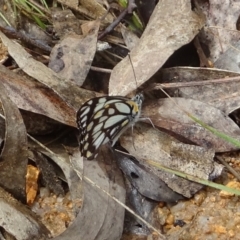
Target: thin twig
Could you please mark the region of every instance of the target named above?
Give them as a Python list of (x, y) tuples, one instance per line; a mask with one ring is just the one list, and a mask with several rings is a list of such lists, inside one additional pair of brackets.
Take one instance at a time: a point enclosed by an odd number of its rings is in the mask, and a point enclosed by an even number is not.
[(128, 7), (122, 11), (118, 17), (101, 33), (99, 34), (98, 39), (98, 40), (102, 38), (114, 29), (122, 20), (126, 15), (132, 13), (135, 8), (136, 8), (136, 3), (135, 5), (134, 0), (129, 0), (128, 3)]
[(152, 84), (152, 85), (148, 90), (149, 92), (149, 89), (159, 89), (161, 90), (162, 88), (165, 89), (177, 88), (186, 87), (201, 86), (213, 84), (219, 84), (223, 83), (236, 82), (240, 81), (240, 76), (235, 76), (237, 77), (232, 77), (222, 78), (210, 80), (203, 80), (191, 82), (187, 82), (173, 83), (166, 83)]
[(236, 172), (223, 158), (219, 156), (216, 156), (216, 157), (228, 170), (230, 172), (240, 181), (240, 177), (239, 173)]
[(101, 68), (99, 67), (91, 66), (90, 69), (94, 71), (100, 72), (107, 73), (111, 74), (112, 72), (112, 70), (110, 69)]
[(32, 39), (32, 38), (22, 32), (16, 31), (17, 30), (11, 27), (5, 27), (5, 28), (0, 26), (0, 30), (7, 36), (10, 38), (16, 39), (20, 39), (20, 40), (29, 45), (29, 44), (42, 50), (47, 53), (50, 53), (52, 49), (51, 47), (46, 44), (45, 44), (39, 40)]

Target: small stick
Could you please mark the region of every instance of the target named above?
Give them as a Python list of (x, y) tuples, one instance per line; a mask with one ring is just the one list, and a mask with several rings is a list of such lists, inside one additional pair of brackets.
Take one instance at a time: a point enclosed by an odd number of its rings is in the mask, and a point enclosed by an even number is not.
[(132, 13), (135, 8), (136, 8), (136, 4), (135, 4), (134, 0), (129, 0), (128, 3), (128, 7), (122, 11), (118, 17), (101, 33), (100, 34), (99, 33), (98, 40), (102, 38), (114, 29), (122, 20), (126, 15)]

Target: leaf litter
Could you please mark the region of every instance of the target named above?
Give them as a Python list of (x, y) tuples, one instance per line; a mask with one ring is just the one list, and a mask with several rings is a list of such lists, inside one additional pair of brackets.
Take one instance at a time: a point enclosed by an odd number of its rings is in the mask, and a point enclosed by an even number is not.
[[(146, 28), (138, 43), (131, 51), (130, 55), (133, 66), (129, 63), (129, 59), (127, 56), (114, 68), (109, 81), (109, 95), (125, 95), (136, 88), (136, 82), (140, 85), (149, 79), (165, 62), (172, 54), (176, 50), (182, 46), (190, 42), (202, 27), (204, 23), (204, 19), (191, 10), (191, 6), (190, 2), (178, 3), (180, 7), (173, 8), (172, 4), (177, 4), (173, 1), (168, 1), (157, 4)], [(134, 78), (133, 67), (137, 79)], [(186, 28), (186, 24), (188, 24), (188, 28)], [(147, 64), (151, 61), (151, 65)]]
[[(225, 114), (228, 115), (235, 110), (239, 108), (239, 93), (238, 91), (240, 82), (239, 73), (235, 72), (218, 69), (203, 68), (181, 67), (176, 67), (174, 68), (162, 69), (159, 74), (160, 74), (161, 83), (173, 83), (171, 88), (169, 88), (168, 93), (173, 97), (178, 97), (197, 100), (210, 105), (220, 110)], [(186, 86), (188, 87), (182, 86), (178, 87), (176, 92), (176, 87), (174, 87), (174, 83), (182, 82), (187, 83), (194, 83), (195, 82), (198, 81), (198, 85)], [(211, 83), (209, 79), (217, 81)], [(229, 61), (231, 59), (225, 58)]]
[[(1, 186), (12, 194), (16, 198), (24, 202), (26, 197), (25, 188), (25, 179), (27, 167), (28, 154), (27, 149), (28, 145), (27, 140), (27, 135), (23, 120), (20, 113), (18, 109), (8, 96), (3, 85), (0, 84), (0, 97), (5, 116), (5, 133), (4, 146), (2, 150), (0, 166), (1, 166), (1, 172), (0, 176), (1, 182)], [(13, 179), (15, 179), (15, 184), (12, 184)], [(22, 144), (15, 144), (19, 142)]]
[[(194, 115), (194, 116), (203, 121), (207, 124), (213, 127), (221, 132), (225, 133), (234, 138), (239, 140), (239, 128), (231, 118), (225, 116), (222, 111), (219, 110), (202, 102), (196, 100), (181, 98), (174, 98), (175, 103), (170, 100), (172, 99), (162, 99), (157, 102), (148, 103), (148, 107), (143, 109), (144, 114), (150, 117), (155, 126), (157, 126), (169, 131), (173, 134), (178, 135), (175, 137), (180, 137), (184, 138), (188, 141), (207, 148), (211, 148), (215, 150), (215, 152), (225, 152), (238, 149), (230, 143), (226, 143), (226, 141), (219, 138), (192, 120), (187, 116), (185, 114), (181, 114), (182, 110), (175, 106), (177, 105), (182, 106)], [(216, 121), (216, 118), (220, 120)]]
[[(238, 208), (237, 196), (220, 195), (216, 190), (204, 189), (199, 191), (203, 186), (155, 168), (147, 163), (148, 159), (159, 161), (164, 165), (168, 163), (170, 167), (206, 179), (213, 179), (221, 175), (220, 181), (226, 184), (230, 181), (222, 172), (223, 167), (214, 161), (214, 154), (218, 152), (231, 151), (236, 148), (213, 135), (192, 121), (169, 99), (162, 99), (146, 100), (143, 113), (151, 119), (155, 126), (167, 132), (164, 134), (155, 129), (148, 129), (139, 123), (134, 129), (133, 144), (130, 132), (121, 139), (121, 144), (137, 159), (133, 160), (111, 153), (108, 148), (102, 148), (98, 161), (82, 161), (77, 148), (70, 150), (68, 137), (74, 133), (60, 139), (54, 147), (48, 144), (46, 139), (54, 142), (54, 136), (46, 137), (35, 137), (40, 141), (35, 141), (34, 150), (56, 162), (63, 172), (58, 174), (60, 180), (67, 183), (71, 197), (75, 219), (69, 227), (55, 239), (72, 239), (88, 237), (88, 239), (121, 239), (124, 219), (124, 209), (111, 198), (86, 180), (91, 179), (103, 189), (123, 202), (125, 201), (125, 190), (121, 173), (112, 164), (106, 164), (106, 160), (112, 162), (114, 158), (118, 158), (119, 163), (129, 182), (126, 182), (128, 194), (127, 200), (139, 215), (154, 224), (158, 218), (168, 239), (193, 238), (195, 233), (202, 237), (207, 234), (213, 238), (238, 237), (235, 229), (236, 221), (225, 226), (223, 222), (217, 218), (217, 212), (223, 211), (222, 206), (226, 206), (224, 218), (233, 220), (234, 209)], [(52, 51), (52, 61), (58, 60), (57, 74), (40, 62), (36, 60), (20, 45), (7, 38), (4, 34), (0, 33), (1, 38), (11, 56), (22, 70), (34, 79), (13, 73), (1, 66), (2, 84), (18, 108), (42, 115), (71, 127), (76, 127), (75, 112), (87, 100), (102, 94), (77, 87), (90, 79), (88, 73), (93, 61), (99, 59), (96, 50), (99, 22), (95, 20), (94, 31), (84, 35), (73, 37), (70, 44), (70, 37), (63, 36), (62, 45), (55, 45), (57, 52)], [(130, 56), (132, 64), (127, 56), (113, 69), (109, 84), (109, 94), (119, 94), (124, 95), (136, 89), (136, 85), (142, 85), (159, 70), (167, 59), (180, 47), (192, 41), (204, 24), (205, 19), (209, 20), (209, 14), (199, 14), (200, 10), (192, 12), (190, 1), (180, 2), (177, 9), (174, 1), (158, 2), (139, 43), (134, 35), (124, 36), (127, 46), (132, 49)], [(239, 138), (239, 127), (227, 115), (238, 109), (237, 82), (178, 88), (169, 91), (175, 102), (211, 126), (237, 139)], [(238, 76), (239, 73), (199, 68), (191, 69), (161, 69), (165, 82), (194, 80), (226, 78), (230, 76)], [(80, 6), (73, 2), (69, 2), (72, 8), (94, 19), (107, 13), (105, 8), (92, 0), (88, 5), (84, 0)], [(23, 145), (14, 144), (23, 151), (24, 166), (18, 169), (23, 170), (25, 179), (27, 163), (26, 147), (31, 145), (32, 141), (26, 142), (26, 132), (23, 128), (21, 139), (16, 138), (15, 142), (21, 143), (24, 138)], [(149, 234), (149, 229), (137, 219), (128, 221), (128, 230), (139, 234), (141, 227), (145, 229), (142, 233)], [(6, 133), (2, 157), (6, 152), (9, 133), (7, 129), (10, 120), (5, 108), (6, 120)], [(81, 61), (78, 54), (72, 52), (74, 43), (81, 49)], [(166, 202), (166, 205), (149, 203), (147, 198)], [(214, 41), (210, 44), (204, 43), (211, 49), (221, 49)], [(219, 14), (214, 7), (214, 1), (210, 1), (212, 15)], [(112, 22), (112, 16), (108, 12), (105, 23)], [(211, 207), (214, 211), (201, 211), (198, 206), (206, 208)], [(157, 211), (158, 217), (150, 217), (153, 208)], [(215, 61), (218, 55), (211, 52), (213, 57), (208, 58)], [(126, 33), (121, 29), (115, 28), (115, 33)], [(13, 196), (20, 200), (19, 193), (12, 192)], [(108, 167), (114, 168), (114, 178)], [(224, 67), (225, 63), (218, 64), (216, 60), (216, 66)], [(189, 201), (180, 199), (185, 197), (193, 199)], [(58, 145), (65, 145), (65, 152)], [(60, 219), (60, 215), (48, 215)], [(180, 202), (172, 207), (171, 202)], [(235, 206), (230, 211), (227, 206)], [(61, 232), (51, 232), (55, 236)], [(22, 190), (23, 182), (18, 181), (20, 185)], [(229, 185), (237, 187), (238, 183)], [(5, 189), (11, 192), (6, 184)], [(3, 107), (5, 102), (1, 98)], [(82, 64), (80, 69), (78, 61)], [(226, 68), (233, 71), (237, 69)], [(161, 239), (166, 238), (160, 234)], [(77, 25), (82, 25), (78, 20)], [(23, 121), (20, 116), (21, 126)], [(14, 129), (18, 126), (14, 123)], [(223, 2), (222, 7), (226, 7)], [(25, 197), (21, 189), (21, 194)]]
[(83, 29), (85, 29), (84, 35), (71, 34), (65, 37), (60, 43), (56, 44), (52, 50), (49, 63), (49, 67), (59, 75), (59, 77), (65, 80), (74, 81), (75, 85), (81, 86), (84, 82), (90, 69), (96, 50), (97, 44), (97, 36), (100, 24), (99, 20), (94, 22), (89, 22), (84, 25), (88, 26), (82, 26)]

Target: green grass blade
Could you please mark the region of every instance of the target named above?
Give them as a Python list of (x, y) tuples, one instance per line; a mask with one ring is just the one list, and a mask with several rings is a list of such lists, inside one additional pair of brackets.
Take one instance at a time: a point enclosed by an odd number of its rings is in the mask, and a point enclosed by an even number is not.
[(11, 25), (2, 13), (1, 11), (0, 13), (0, 17), (6, 22), (8, 26), (12, 26)]
[(236, 146), (240, 148), (240, 142), (237, 140), (229, 136), (228, 135), (218, 131), (218, 130), (206, 124), (197, 118), (193, 116), (189, 113), (188, 114), (188, 115), (191, 119), (199, 124), (203, 127), (222, 139), (223, 139), (229, 143), (231, 143)]
[(225, 191), (236, 195), (240, 196), (240, 191), (236, 189), (232, 188), (219, 184), (206, 180), (198, 178), (199, 177), (192, 176), (188, 174), (177, 171), (161, 165), (160, 164), (155, 162), (151, 160), (147, 160), (147, 162), (151, 165), (170, 173), (174, 174), (185, 179), (202, 184), (206, 186), (212, 187), (213, 188)]

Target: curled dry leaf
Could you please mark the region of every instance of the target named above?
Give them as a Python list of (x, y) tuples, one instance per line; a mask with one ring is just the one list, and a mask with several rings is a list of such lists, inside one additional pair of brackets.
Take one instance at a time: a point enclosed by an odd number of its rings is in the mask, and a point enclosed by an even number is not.
[(134, 140), (135, 150), (132, 142), (132, 138), (129, 134), (124, 134), (121, 138), (121, 145), (132, 155), (136, 157), (144, 167), (154, 174), (167, 184), (170, 188), (186, 197), (190, 197), (199, 190), (201, 189), (201, 185), (176, 176), (166, 172), (146, 163), (146, 160), (151, 160), (163, 166), (196, 176), (205, 179), (209, 179), (215, 168), (222, 168), (221, 166), (214, 163), (213, 161), (214, 153), (214, 149), (206, 149), (202, 147), (180, 143), (172, 137), (142, 123), (138, 123), (134, 129)]
[[(37, 144), (33, 142), (29, 142), (34, 149), (49, 157), (52, 160), (61, 168), (63, 172), (69, 187), (70, 192), (72, 201), (74, 214), (77, 215), (81, 206), (80, 201), (81, 203), (82, 197), (82, 181), (78, 176), (72, 167), (71, 162), (70, 164), (69, 156), (63, 146), (59, 144), (54, 144), (48, 145), (48, 148), (42, 148)], [(81, 158), (78, 149), (77, 149), (71, 153), (73, 158), (77, 158), (80, 165), (82, 159)]]
[[(155, 207), (156, 207), (158, 203), (140, 194), (141, 193), (131, 185), (126, 183), (127, 193), (127, 203), (130, 208), (137, 214), (147, 221), (148, 223), (152, 225), (157, 225), (155, 224), (154, 223), (154, 218), (153, 211)], [(125, 222), (125, 230), (124, 232), (129, 234), (130, 233), (139, 235), (146, 236), (150, 239), (149, 236), (151, 233), (150, 229), (141, 221), (134, 215), (127, 212), (126, 211)], [(157, 239), (166, 240), (166, 238), (162, 235)]]
[[(138, 86), (142, 84), (150, 78), (165, 62), (173, 53), (176, 50), (182, 46), (190, 42), (202, 27), (204, 23), (204, 19), (191, 10), (191, 5), (190, 1), (177, 1), (172, 0), (168, 1), (159, 1), (155, 8), (155, 9), (144, 32), (137, 45), (132, 50), (130, 55), (134, 70), (133, 73), (132, 65), (129, 61), (129, 57), (128, 56), (115, 66), (112, 72), (109, 84), (109, 95), (125, 95), (135, 89), (136, 89), (136, 81), (137, 79)], [(136, 77), (135, 81), (134, 72), (135, 72)]]
[(4, 228), (4, 229), (18, 240), (34, 239), (38, 240), (42, 239), (46, 239), (50, 236), (49, 232), (43, 224), (39, 222), (35, 215), (24, 205), (14, 199), (11, 195), (6, 192), (0, 187), (0, 196), (1, 194), (0, 203), (0, 226)]
[(179, 201), (177, 200), (183, 199), (182, 195), (178, 194), (175, 192), (170, 188), (160, 179), (156, 176), (154, 175), (146, 169), (139, 163), (138, 163), (136, 159), (133, 159), (129, 156), (125, 154), (116, 151), (115, 154), (117, 157), (117, 162), (120, 168), (123, 172), (129, 181), (137, 190), (142, 195), (150, 199), (157, 201), (161, 201), (169, 203), (173, 203)]
[(50, 56), (49, 67), (58, 74), (59, 77), (71, 81), (73, 81), (76, 85), (81, 86), (85, 80), (90, 69), (96, 50), (98, 33), (100, 21), (96, 21), (92, 22), (85, 23), (88, 25), (88, 32), (84, 36), (80, 36), (76, 34), (72, 34), (67, 36), (59, 43), (55, 45)]
[(41, 172), (42, 184), (47, 187), (56, 195), (64, 195), (64, 190), (59, 179), (58, 178), (55, 169), (53, 165), (46, 157), (46, 156), (37, 151), (33, 151), (34, 159), (36, 164)]
[[(240, 87), (240, 78), (239, 73), (216, 69), (199, 68), (181, 67), (177, 67), (173, 68), (163, 69), (160, 72), (161, 83), (180, 83), (189, 82), (202, 81), (202, 83), (195, 86), (181, 87), (172, 89), (168, 89), (168, 93), (173, 97), (179, 97), (192, 99), (197, 100), (210, 105), (220, 110), (227, 115), (233, 111), (240, 107), (240, 94), (238, 90)], [(219, 79), (224, 80), (225, 77), (226, 79), (224, 83), (217, 83), (207, 84), (208, 80)], [(233, 81), (228, 81), (228, 77), (235, 77), (239, 75), (239, 80)]]
[(225, 116), (225, 114), (219, 110), (207, 104), (205, 104), (196, 100), (180, 98), (175, 98), (169, 99), (162, 99), (155, 102), (149, 103), (143, 110), (145, 115), (149, 117), (156, 126), (166, 129), (172, 133), (172, 134), (179, 135), (185, 138), (185, 140), (192, 142), (200, 146), (213, 149), (217, 152), (224, 152), (236, 149), (238, 148), (232, 144), (227, 142), (196, 123), (185, 114), (180, 108), (182, 108), (189, 112), (189, 113), (203, 122), (208, 125), (216, 129), (221, 132), (226, 134), (236, 139), (240, 139), (240, 132), (239, 127), (235, 124), (231, 118)]
[(3, 149), (1, 156), (0, 169), (0, 185), (6, 190), (10, 192), (13, 196), (22, 201), (25, 202), (26, 198), (25, 188), (26, 186), (25, 179), (27, 167), (28, 158), (28, 154), (27, 147), (28, 147), (27, 140), (27, 135), (23, 120), (20, 113), (18, 109), (8, 96), (8, 94), (2, 83), (0, 83), (0, 99), (4, 110), (5, 118), (6, 130), (5, 137), (5, 141)]
[[(5, 126), (5, 119), (4, 119), (0, 117), (0, 145), (1, 147), (3, 143), (5, 138), (5, 131), (6, 133)], [(2, 109), (0, 110), (2, 113)], [(0, 107), (2, 108), (2, 106)]]
[(2, 42), (0, 39), (0, 64), (1, 64), (5, 63), (8, 58), (8, 52), (6, 47)]
[[(83, 163), (78, 148), (73, 149), (67, 148), (68, 152), (71, 152), (70, 156), (67, 155), (65, 149), (64, 149), (58, 145), (52, 144), (48, 147), (52, 150), (43, 149), (38, 147), (32, 143), (34, 147), (49, 157), (59, 165), (63, 171), (70, 189), (74, 211), (76, 215), (76, 218), (72, 224), (67, 228), (65, 232), (54, 238), (54, 240), (65, 240), (86, 239), (95, 239), (97, 236), (100, 239), (119, 239), (122, 233), (124, 216), (124, 208), (118, 204), (108, 196), (100, 190), (91, 185), (85, 178), (86, 177), (90, 179), (95, 183), (123, 203), (125, 199), (125, 191), (123, 184), (122, 176), (120, 171), (115, 172), (115, 168), (111, 165), (111, 169), (114, 170), (114, 182), (110, 181), (106, 173), (108, 166), (103, 163), (103, 158), (112, 158), (110, 152), (103, 148), (99, 156), (98, 161), (86, 161)], [(82, 209), (79, 209), (79, 202), (83, 199)], [(83, 186), (81, 180), (85, 179)], [(84, 165), (84, 178), (83, 176), (83, 164)], [(70, 163), (69, 158), (71, 158), (72, 165)], [(72, 164), (75, 170), (73, 171)], [(114, 221), (114, 227), (112, 224)]]
[[(98, 156), (98, 161), (84, 161), (84, 178), (83, 191), (84, 199), (82, 208), (75, 220), (64, 233), (53, 239), (56, 240), (95, 239), (104, 239), (109, 240), (116, 239), (120, 239), (122, 234), (124, 217), (124, 208), (117, 203), (101, 190), (93, 186), (86, 178), (91, 180), (93, 184), (95, 183), (111, 195), (113, 196), (121, 202), (125, 202), (125, 193), (122, 176), (120, 171), (114, 172), (114, 182), (109, 180), (107, 173), (107, 166), (103, 161), (104, 159), (113, 160), (111, 151), (105, 146), (103, 146)], [(83, 178), (82, 174), (82, 170), (79, 166), (79, 160), (75, 159), (73, 163), (75, 169), (79, 176), (79, 177)]]

